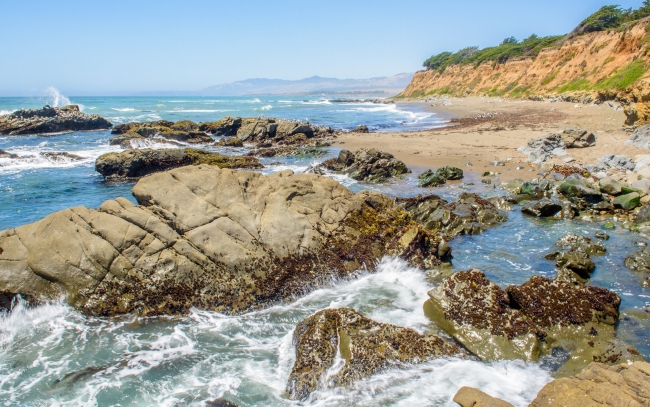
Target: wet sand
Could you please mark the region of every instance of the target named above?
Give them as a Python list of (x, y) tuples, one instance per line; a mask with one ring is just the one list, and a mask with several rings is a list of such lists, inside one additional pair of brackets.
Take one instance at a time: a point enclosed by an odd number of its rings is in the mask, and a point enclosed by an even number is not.
[[(578, 105), (566, 102), (549, 102), (506, 100), (494, 98), (467, 97), (444, 99), (451, 104), (441, 105), (440, 101), (426, 102), (427, 108), (445, 118), (453, 117), (450, 127), (414, 132), (380, 133), (348, 133), (340, 136), (333, 145), (351, 150), (371, 147), (390, 152), (407, 164), (435, 168), (448, 165), (456, 166), (468, 171), (481, 172), (490, 171), (501, 173), (500, 178), (505, 181), (517, 178), (531, 178), (530, 173), (538, 168), (526, 162), (526, 156), (517, 150), (531, 139), (552, 132), (560, 132), (566, 128), (587, 129), (597, 136), (596, 146), (582, 149), (567, 149), (568, 156), (576, 159), (574, 163), (583, 164), (595, 163), (603, 154), (622, 154), (633, 158), (638, 155), (650, 154), (650, 151), (623, 144), (629, 139), (629, 134), (622, 129), (625, 118), (623, 110), (617, 110), (607, 104), (599, 105)], [(489, 164), (494, 161), (503, 161), (506, 166), (496, 167)], [(555, 163), (562, 164), (562, 158), (555, 158)]]

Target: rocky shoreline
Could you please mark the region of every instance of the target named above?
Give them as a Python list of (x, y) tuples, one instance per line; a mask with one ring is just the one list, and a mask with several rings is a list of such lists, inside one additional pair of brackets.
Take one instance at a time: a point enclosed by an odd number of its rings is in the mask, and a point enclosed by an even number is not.
[[(453, 239), (462, 235), (475, 235), (506, 222), (512, 209), (537, 218), (601, 220), (607, 228), (623, 227), (650, 236), (650, 160), (611, 155), (586, 166), (552, 163), (564, 148), (589, 148), (597, 142), (594, 133), (573, 129), (532, 140), (524, 151), (537, 169), (536, 178), (499, 183), (496, 170), (482, 174), (483, 181), (506, 194), (487, 198), (464, 192), (452, 203), (434, 194), (395, 199), (374, 191), (353, 192), (323, 174), (333, 171), (370, 184), (401, 178), (412, 171), (389, 152), (372, 149), (347, 150), (300, 175), (288, 170), (266, 175), (246, 170), (262, 168), (257, 157), (316, 155), (337, 135), (331, 129), (288, 120), (225, 118), (218, 122), (196, 123), (190, 121), (131, 123), (114, 127), (111, 143), (127, 149), (98, 157), (95, 169), (108, 180), (139, 180), (132, 190), (138, 206), (123, 198), (107, 201), (98, 209), (75, 207), (51, 214), (39, 222), (0, 232), (0, 306), (9, 310), (18, 295), (35, 305), (65, 296), (68, 303), (87, 315), (106, 318), (127, 314), (146, 316), (187, 314), (192, 308), (236, 315), (290, 302), (335, 280), (354, 278), (360, 270), (373, 274), (381, 257), (393, 255), (424, 271), (436, 271), (439, 281), (422, 307), (441, 335), (422, 334), (407, 328), (373, 321), (352, 308), (324, 309), (304, 319), (294, 330), (295, 362), (287, 383), (286, 397), (302, 401), (324, 386), (351, 386), (356, 381), (384, 371), (441, 358), (465, 358), (489, 362), (516, 359), (532, 362), (542, 360), (560, 350), (568, 355), (553, 373), (558, 379), (543, 389), (532, 405), (572, 405), (580, 390), (597, 402), (586, 381), (606, 381), (619, 374), (628, 385), (632, 374), (647, 385), (650, 369), (637, 349), (616, 336), (621, 299), (615, 292), (588, 284), (595, 267), (591, 257), (606, 254), (606, 232), (591, 236), (565, 235), (556, 242), (557, 250), (543, 256), (556, 264), (557, 273), (553, 278), (534, 276), (524, 283), (501, 288), (476, 269), (451, 273)], [(245, 155), (227, 155), (194, 148), (162, 149), (135, 148), (142, 139), (197, 145), (255, 149)], [(466, 177), (462, 169), (447, 165), (419, 176), (422, 192)], [(627, 257), (624, 265), (640, 275), (640, 285), (650, 282), (650, 253), (644, 249)], [(508, 405), (476, 389), (461, 389), (455, 399), (461, 405)], [(630, 384), (625, 397), (643, 405), (650, 396)], [(650, 145), (650, 131), (644, 127), (634, 133), (631, 142)], [(51, 159), (76, 159), (55, 152)]]

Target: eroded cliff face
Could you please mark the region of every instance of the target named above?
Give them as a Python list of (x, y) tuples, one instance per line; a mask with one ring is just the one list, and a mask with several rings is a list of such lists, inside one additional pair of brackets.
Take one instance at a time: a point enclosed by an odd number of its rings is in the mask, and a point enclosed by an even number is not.
[(476, 67), (472, 65), (457, 65), (448, 67), (443, 73), (434, 70), (420, 71), (415, 74), (413, 80), (400, 97), (419, 97), (448, 94), (455, 96), (483, 95), (516, 98), (531, 98), (536, 99), (563, 96), (568, 100), (587, 102), (610, 100), (617, 100), (625, 106), (628, 125), (645, 123), (650, 120), (650, 33), (646, 28), (650, 22), (650, 18), (646, 18), (624, 31), (605, 31), (579, 36), (564, 40), (556, 46), (542, 50), (536, 58), (509, 59), (505, 64), (485, 63)]

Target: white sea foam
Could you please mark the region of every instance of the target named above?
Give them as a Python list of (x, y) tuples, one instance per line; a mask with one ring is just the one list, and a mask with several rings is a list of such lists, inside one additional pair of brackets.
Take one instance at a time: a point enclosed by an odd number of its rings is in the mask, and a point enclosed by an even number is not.
[[(253, 405), (374, 406), (378, 405), (423, 406), (452, 406), (451, 398), (462, 385), (476, 387), (519, 406), (526, 405), (551, 377), (537, 366), (516, 362), (483, 363), (456, 359), (441, 359), (400, 370), (391, 370), (357, 382), (350, 388), (332, 388), (328, 380), (305, 402), (290, 402), (283, 397), (288, 377), (296, 357), (291, 337), (297, 323), (315, 312), (328, 307), (350, 307), (375, 320), (410, 327), (421, 332), (430, 324), (421, 309), (429, 286), (422, 271), (408, 267), (404, 261), (385, 257), (379, 264), (376, 273), (370, 274), (361, 271), (356, 279), (334, 282), (331, 287), (317, 290), (293, 302), (238, 316), (229, 316), (207, 311), (193, 310), (188, 316), (180, 318), (145, 318), (129, 317), (117, 320), (87, 318), (59, 302), (26, 310), (20, 305), (9, 315), (0, 317), (0, 397), (16, 405), (34, 404), (45, 397), (50, 405), (64, 406), (127, 403), (137, 405), (201, 405), (206, 400), (224, 396), (242, 406)], [(329, 372), (333, 376), (344, 361), (340, 360)]]
[(14, 173), (18, 171), (52, 168), (65, 168), (94, 165), (96, 158), (103, 154), (119, 150), (119, 146), (99, 145), (94, 148), (89, 148), (77, 151), (67, 151), (73, 154), (80, 156), (82, 160), (73, 160), (65, 156), (53, 157), (44, 156), (39, 153), (56, 152), (62, 152), (66, 149), (59, 149), (51, 147), (48, 142), (43, 142), (38, 147), (30, 146), (16, 146), (7, 152), (18, 155), (18, 158), (0, 158), (0, 173)]
[(137, 110), (134, 108), (127, 107), (125, 108), (110, 108), (113, 110), (121, 112), (132, 112)]
[(274, 107), (271, 105), (266, 105), (258, 109), (255, 110), (268, 111), (270, 110)]
[(178, 112), (187, 113), (206, 113), (221, 112), (225, 112), (234, 111), (230, 109), (178, 109), (176, 110), (168, 111), (168, 113), (180, 113)]
[(15, 109), (13, 110), (1, 110), (0, 108), (0, 115), (5, 115), (10, 114), (16, 111)]

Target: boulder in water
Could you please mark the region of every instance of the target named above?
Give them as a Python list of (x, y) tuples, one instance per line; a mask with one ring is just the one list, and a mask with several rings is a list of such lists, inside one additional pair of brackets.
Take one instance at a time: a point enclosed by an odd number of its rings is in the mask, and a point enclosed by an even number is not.
[(139, 206), (123, 198), (107, 201), (97, 210), (77, 207), (54, 213), (35, 223), (0, 232), (0, 291), (32, 296), (36, 299), (52, 299), (64, 294), (69, 303), (90, 314), (104, 316), (128, 313), (147, 315), (186, 313), (192, 307), (231, 314), (239, 314), (294, 299), (337, 278), (348, 277), (361, 268), (373, 273), (378, 259), (387, 254), (402, 258), (415, 266), (432, 267), (441, 263), (437, 256), (441, 239), (421, 227), (387, 196), (367, 191), (355, 194), (332, 179), (312, 174), (295, 174), (285, 171), (266, 176), (253, 172), (222, 169), (217, 166), (200, 165), (184, 167), (143, 177), (132, 189)]
[(367, 126), (362, 124), (351, 130), (351, 132), (356, 133), (369, 133), (369, 130)]
[(499, 209), (491, 202), (471, 193), (462, 193), (457, 201), (449, 203), (436, 195), (420, 196), (413, 198), (400, 198), (395, 201), (407, 210), (416, 221), (423, 225), (425, 229), (442, 234), (448, 239), (463, 234), (473, 235), (482, 233), (487, 229), (508, 220), (505, 212)]
[(363, 181), (371, 183), (379, 183), (384, 182), (393, 177), (399, 177), (411, 172), (402, 161), (396, 159), (392, 154), (372, 148), (370, 149), (360, 149), (353, 152), (346, 150), (342, 150), (339, 154), (338, 158), (325, 161), (314, 169), (316, 171), (325, 169), (330, 171), (348, 174), (349, 177), (359, 181)]
[(439, 286), (429, 292), (430, 299), (425, 303), (425, 313), (440, 327), (466, 347), (469, 351), (484, 360), (513, 359), (538, 360), (541, 355), (549, 354), (555, 348), (562, 348), (572, 353), (570, 359), (556, 374), (563, 375), (581, 370), (594, 360), (601, 358), (609, 363), (617, 363), (624, 360), (641, 360), (638, 351), (616, 339), (614, 333), (614, 326), (618, 320), (619, 297), (613, 292), (593, 286), (577, 286), (561, 281), (536, 276), (519, 286), (510, 286), (505, 290), (488, 280), (483, 273), (477, 270), (456, 273), (443, 280)]
[(113, 125), (108, 120), (96, 114), (89, 115), (81, 112), (78, 105), (70, 105), (59, 108), (47, 105), (40, 109), (27, 109), (19, 110), (9, 114), (0, 116), (0, 134), (13, 135), (43, 134), (73, 131), (86, 131), (110, 129)]
[(97, 158), (95, 166), (97, 171), (107, 179), (135, 179), (150, 174), (184, 166), (205, 164), (219, 166), (217, 167), (234, 169), (243, 168), (250, 169), (263, 168), (257, 159), (252, 157), (223, 155), (218, 153), (189, 148), (181, 149), (132, 149), (121, 152), (107, 153)]
[(559, 202), (545, 198), (540, 200), (531, 202), (524, 204), (521, 210), (523, 213), (535, 216), (536, 217), (551, 217), (556, 215), (562, 211), (563, 207)]
[(446, 179), (438, 173), (435, 173), (431, 170), (427, 170), (418, 176), (418, 186), (423, 187), (437, 187), (446, 184)]
[(462, 355), (461, 350), (455, 345), (447, 343), (441, 338), (436, 336), (424, 336), (411, 329), (374, 321), (349, 308), (322, 310), (299, 323), (294, 332), (293, 342), (296, 349), (296, 359), (288, 381), (287, 392), (292, 400), (304, 400), (320, 386), (345, 386), (390, 368), (402, 368), (414, 363), (422, 362), (439, 357)]

